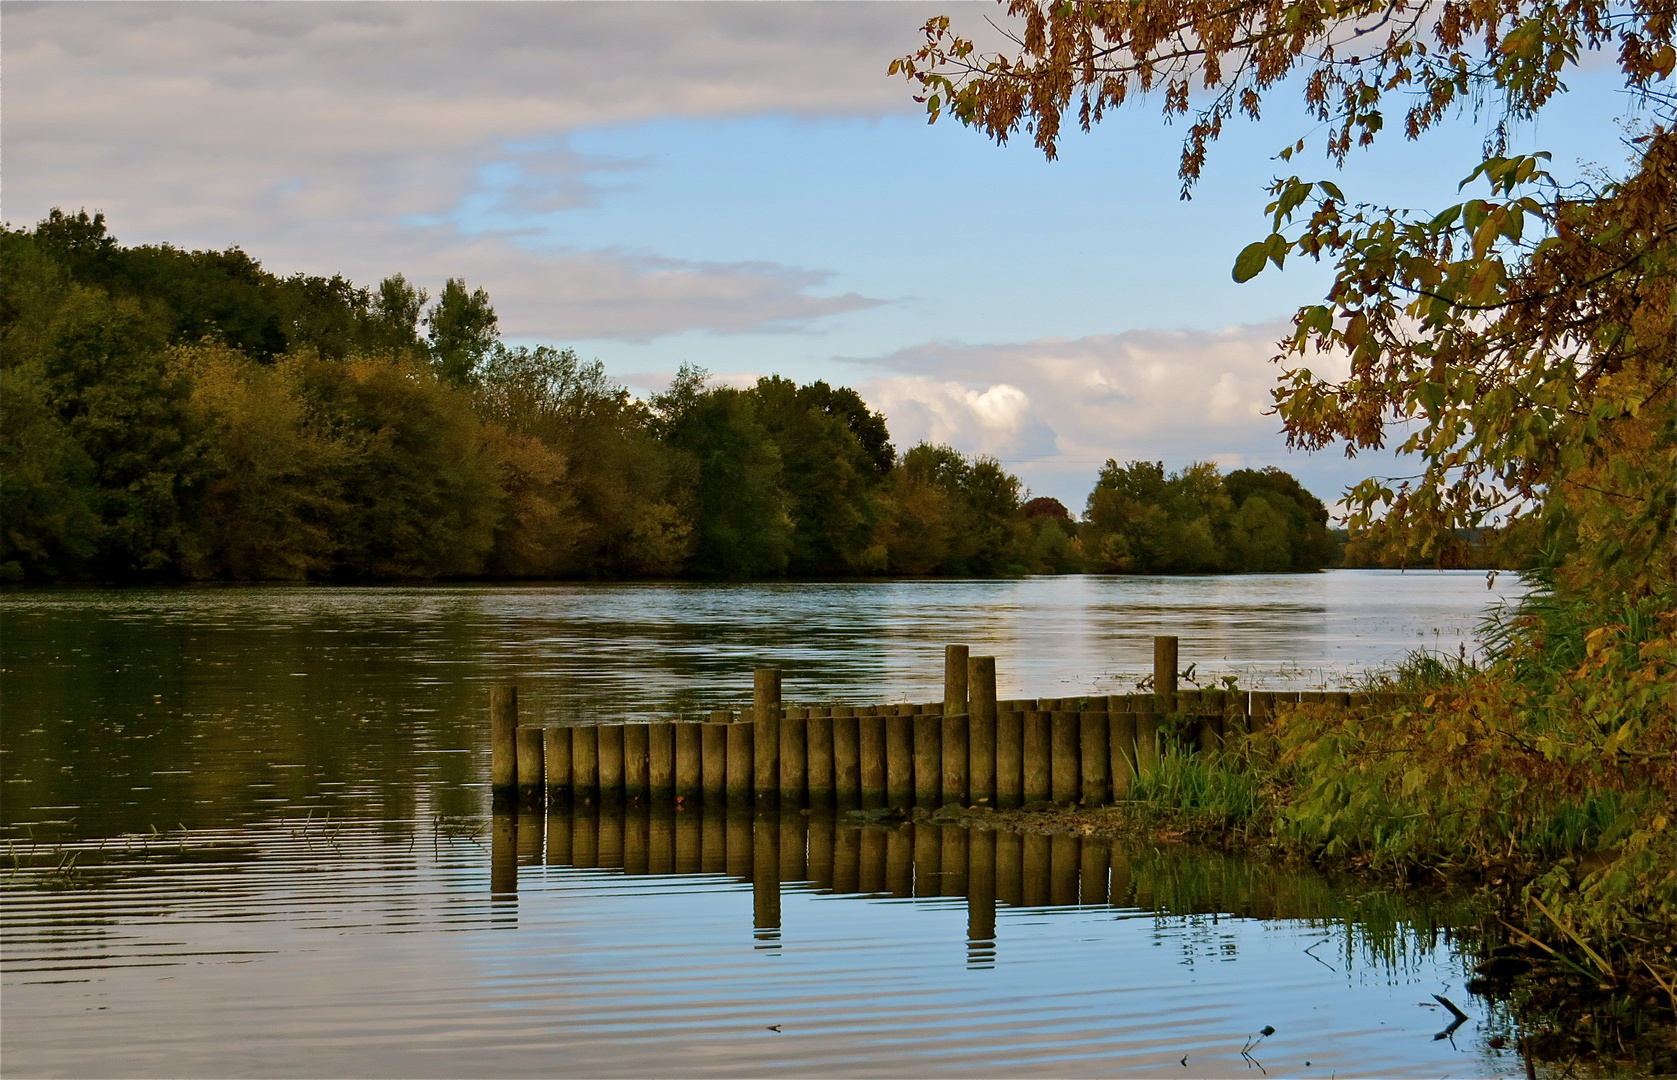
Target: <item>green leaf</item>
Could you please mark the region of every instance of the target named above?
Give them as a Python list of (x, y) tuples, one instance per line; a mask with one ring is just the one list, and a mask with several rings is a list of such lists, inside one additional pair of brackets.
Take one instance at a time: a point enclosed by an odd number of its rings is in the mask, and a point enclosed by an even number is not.
[(1330, 181), (1322, 181), (1317, 184), (1324, 192), (1336, 200), (1342, 202), (1346, 201), (1339, 187)]
[(1255, 277), (1263, 268), (1268, 258), (1268, 247), (1266, 242), (1260, 241), (1246, 246), (1238, 255), (1233, 268), (1232, 277), (1238, 283), (1243, 283)]

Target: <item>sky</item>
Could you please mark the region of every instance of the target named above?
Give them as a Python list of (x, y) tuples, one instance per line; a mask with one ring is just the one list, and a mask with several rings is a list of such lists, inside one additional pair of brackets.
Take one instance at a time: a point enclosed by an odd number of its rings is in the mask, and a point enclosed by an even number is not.
[[(15, 228), (55, 208), (100, 210), (121, 242), (244, 249), (275, 273), (343, 274), (367, 286), (398, 271), (435, 293), (449, 276), (489, 290), (507, 341), (572, 346), (640, 395), (660, 390), (683, 362), (737, 385), (768, 374), (855, 386), (887, 419), (899, 450), (925, 439), (997, 457), (1031, 489), (1080, 511), (1104, 460), (1284, 467), (1329, 504), (1360, 478), (1416, 471), (1391, 457), (1290, 453), (1268, 405), (1280, 369), (1271, 360), (1293, 310), (1323, 297), (1330, 269), (1299, 260), (1238, 286), (1229, 274), (1239, 248), (1267, 233), (1264, 186), (1278, 173), (1336, 180), (1352, 201), (1435, 209), (1460, 200), (1456, 183), (1475, 166), (1489, 119), (1465, 114), (1415, 143), (1391, 136), (1336, 171), (1287, 86), (1272, 98), (1261, 123), (1235, 123), (1215, 147), (1192, 200), (1180, 201), (1176, 173), (1183, 126), (1162, 122), (1155, 101), (1120, 111), (1046, 163), (1025, 136), (1002, 148), (947, 119), (931, 126), (888, 61), (915, 48), (925, 19), (941, 12), (972, 33), (1003, 14), (995, 3), (852, 2), (558, 3), (4, 3), (0, 55), (4, 67), (1, 213)], [(1625, 160), (1619, 119), (1631, 112), (1604, 60), (1588, 55), (1565, 96), (1516, 132), (1516, 149), (1550, 149), (1562, 178)], [(1285, 165), (1272, 157), (1279, 147), (1313, 133), (1312, 149)]]

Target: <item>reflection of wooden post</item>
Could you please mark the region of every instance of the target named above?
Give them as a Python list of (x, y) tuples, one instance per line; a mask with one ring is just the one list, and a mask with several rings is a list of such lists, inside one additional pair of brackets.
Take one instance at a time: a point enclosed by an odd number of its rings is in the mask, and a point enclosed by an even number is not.
[(572, 834), (572, 858), (574, 867), (586, 869), (599, 867), (599, 811), (596, 805), (588, 804), (573, 809), (570, 821)]
[(1024, 903), (1023, 882), (1023, 854), (1021, 834), (1009, 831), (998, 831), (995, 836), (996, 897), (1002, 903), (1018, 907)]
[(544, 769), (550, 802), (559, 805), (568, 804), (572, 794), (572, 763), (571, 758), (572, 736), (570, 727), (561, 726), (547, 729), (544, 738)]
[(969, 697), (969, 744), (968, 797), (973, 805), (997, 805), (997, 726), (996, 667), (994, 657), (970, 657), (969, 662), (968, 693)]
[(572, 728), (572, 784), (573, 802), (596, 805), (599, 799), (598, 786), (598, 726), (589, 725)]
[(1051, 714), (1038, 710), (1030, 710), (1024, 714), (1023, 765), (1023, 799), (1025, 804), (1046, 800), (1051, 796), (1050, 778), (1051, 748)]
[(545, 824), (546, 838), (545, 864), (551, 866), (568, 866), (572, 864), (572, 830), (569, 811), (550, 804)]
[(753, 722), (755, 727), (754, 742), (754, 784), (756, 805), (760, 808), (771, 808), (777, 805), (780, 792), (781, 673), (778, 669), (760, 668), (754, 671)]
[(807, 876), (816, 888), (832, 889), (834, 874), (834, 847), (835, 825), (831, 815), (812, 815), (809, 820), (808, 835)]
[(1106, 805), (1111, 802), (1111, 789), (1109, 727), (1109, 718), (1106, 712), (1085, 712), (1080, 714), (1081, 803), (1086, 806)]
[(885, 889), (893, 896), (905, 898), (913, 896), (913, 841), (908, 830), (899, 828), (890, 831), (886, 836), (886, 874)]
[(754, 852), (753, 821), (750, 812), (730, 810), (725, 818), (725, 862), (727, 875), (746, 881), (752, 880), (755, 856)]
[(615, 805), (602, 806), (598, 819), (598, 866), (603, 869), (623, 869), (625, 862), (625, 808), (620, 799)]
[(940, 895), (941, 833), (937, 826), (921, 822), (912, 825), (914, 849), (913, 853), (914, 871), (913, 893), (917, 897), (934, 897)]
[(944, 896), (965, 896), (967, 885), (968, 830), (958, 826), (944, 826), (939, 829), (940, 834), (940, 881), (939, 892)]
[(676, 863), (675, 844), (675, 811), (667, 801), (652, 804), (649, 813), (648, 872), (655, 875), (667, 875), (675, 872)]
[(1024, 906), (1036, 907), (1048, 905), (1050, 894), (1050, 837), (1039, 835), (1025, 835), (1022, 839), (1022, 897)]
[(783, 883), (807, 880), (807, 832), (810, 815), (796, 813), (782, 815), (779, 820), (780, 838), (779, 880)]
[(1166, 713), (1175, 711), (1177, 707), (1178, 638), (1174, 636), (1154, 636), (1154, 688), (1157, 701), (1155, 711)]
[[(974, 828), (969, 835), (967, 898), (968, 902), (968, 929), (969, 963), (980, 959), (993, 961), (995, 936), (997, 882), (996, 873), (996, 832)], [(983, 945), (976, 951), (974, 945)]]
[(913, 717), (913, 736), (915, 805), (934, 808), (941, 805), (942, 783), (942, 716), (937, 714), (920, 714)]
[(1084, 838), (1081, 847), (1081, 863), (1079, 904), (1085, 906), (1108, 904), (1108, 876), (1110, 855), (1107, 845)]
[(490, 885), (491, 893), (496, 897), (516, 898), (518, 869), (516, 839), (516, 820), (512, 812), (499, 812), (492, 815), (491, 862)]
[(1061, 711), (1051, 714), (1051, 749), (1050, 784), (1053, 801), (1062, 805), (1076, 802), (1080, 794), (1081, 772), (1079, 748), (1080, 734), (1080, 717), (1078, 713)]
[(674, 830), (675, 834), (674, 872), (683, 875), (698, 873), (702, 871), (702, 812), (688, 812), (675, 814)]
[(650, 868), (650, 835), (649, 808), (643, 805), (633, 805), (625, 808), (623, 816), (623, 864), (625, 873), (632, 875), (646, 875)]
[(490, 689), (491, 781), (492, 791), (511, 794), (517, 787), (516, 733), (518, 708), (516, 686), (499, 686)]
[(700, 871), (707, 874), (726, 874), (726, 813), (720, 805), (707, 805), (700, 819)]
[(905, 808), (912, 806), (914, 801), (913, 734), (914, 719), (912, 715), (904, 714), (885, 718), (887, 806)]
[(860, 831), (860, 862), (858, 891), (867, 894), (879, 894), (887, 891), (887, 850), (886, 831), (876, 828), (865, 828)]
[(943, 705), (943, 715), (950, 716), (967, 712), (969, 649), (964, 645), (947, 645)]
[(659, 802), (672, 802), (676, 793), (675, 771), (675, 725), (667, 722), (648, 724), (649, 743), (648, 748), (648, 759), (649, 767), (648, 792), (650, 797)]
[(848, 894), (858, 892), (860, 885), (860, 828), (838, 826), (835, 830), (833, 845), (833, 887), (835, 892)]
[(752, 828), (752, 874), (754, 909), (754, 929), (759, 940), (778, 938), (781, 921), (780, 871), (780, 830), (778, 821), (768, 815), (758, 814)]
[(1050, 838), (1050, 884), (1049, 903), (1056, 906), (1072, 906), (1078, 903), (1078, 877), (1080, 866), (1080, 846), (1078, 837), (1066, 835), (1056, 835)]

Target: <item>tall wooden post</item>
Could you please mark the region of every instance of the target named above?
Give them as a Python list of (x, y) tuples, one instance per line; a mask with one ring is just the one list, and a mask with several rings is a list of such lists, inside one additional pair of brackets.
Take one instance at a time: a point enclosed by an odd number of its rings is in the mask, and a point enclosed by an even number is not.
[(515, 730), (517, 773), (517, 789), (519, 800), (526, 805), (541, 806), (545, 795), (545, 765), (543, 747), (543, 728), (532, 725), (519, 725)]
[(1051, 714), (1040, 710), (1029, 710), (1024, 715), (1022, 760), (1023, 764), (1022, 797), (1025, 804), (1046, 800), (1051, 796), (1050, 766), (1052, 751), (1051, 742)]
[(913, 758), (915, 805), (933, 808), (941, 806), (942, 780), (942, 753), (941, 749), (942, 717), (938, 714), (918, 714), (913, 717)]
[(945, 681), (943, 703), (943, 716), (950, 716), (967, 712), (969, 652), (968, 645), (946, 645)]
[(997, 798), (997, 722), (996, 667), (994, 657), (970, 657), (968, 681), (969, 709), (969, 769), (968, 774), (970, 804), (995, 806)]
[(518, 711), (516, 686), (498, 686), (490, 689), (491, 779), (492, 792), (507, 794), (514, 792), (517, 786), (516, 728)]
[(1023, 788), (1024, 712), (1015, 710), (998, 712), (995, 728), (995, 805), (1002, 808), (1018, 808), (1023, 802)]
[(760, 808), (771, 808), (777, 806), (780, 793), (781, 732), (781, 674), (778, 668), (759, 668), (754, 671), (753, 724), (755, 805)]
[(900, 714), (885, 718), (886, 766), (886, 805), (896, 808), (907, 808), (913, 805), (913, 730), (914, 718), (912, 714)]
[(1161, 713), (1175, 712), (1177, 706), (1178, 638), (1174, 636), (1154, 636), (1154, 686), (1156, 702), (1155, 711)]
[(563, 805), (570, 800), (572, 792), (572, 728), (565, 726), (547, 728), (544, 738), (544, 768), (550, 801)]
[(968, 715), (964, 713), (950, 715), (946, 713), (942, 718), (942, 783), (941, 800), (943, 805), (968, 805), (968, 778), (970, 743), (970, 728)]

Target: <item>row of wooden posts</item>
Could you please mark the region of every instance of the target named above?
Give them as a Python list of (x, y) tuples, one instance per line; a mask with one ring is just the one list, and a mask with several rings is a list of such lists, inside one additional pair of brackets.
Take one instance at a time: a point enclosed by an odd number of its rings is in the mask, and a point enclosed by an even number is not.
[(1289, 701), (1351, 702), (1362, 695), (1178, 690), (1178, 638), (1155, 637), (1153, 693), (1059, 699), (997, 700), (994, 657), (970, 657), (966, 645), (946, 646), (944, 699), (936, 703), (863, 706), (784, 707), (779, 669), (756, 669), (752, 709), (714, 711), (709, 722), (608, 723), (543, 727), (519, 724), (516, 686), (491, 689), (492, 785), (498, 798), (600, 802), (647, 799), (733, 807), (828, 806), (869, 808), (958, 805), (1012, 808), (1039, 801), (1099, 806), (1124, 796), (1135, 776), (1152, 772), (1160, 758), (1162, 722), (1173, 719), (1187, 746), (1216, 747), (1229, 733), (1256, 730)]

